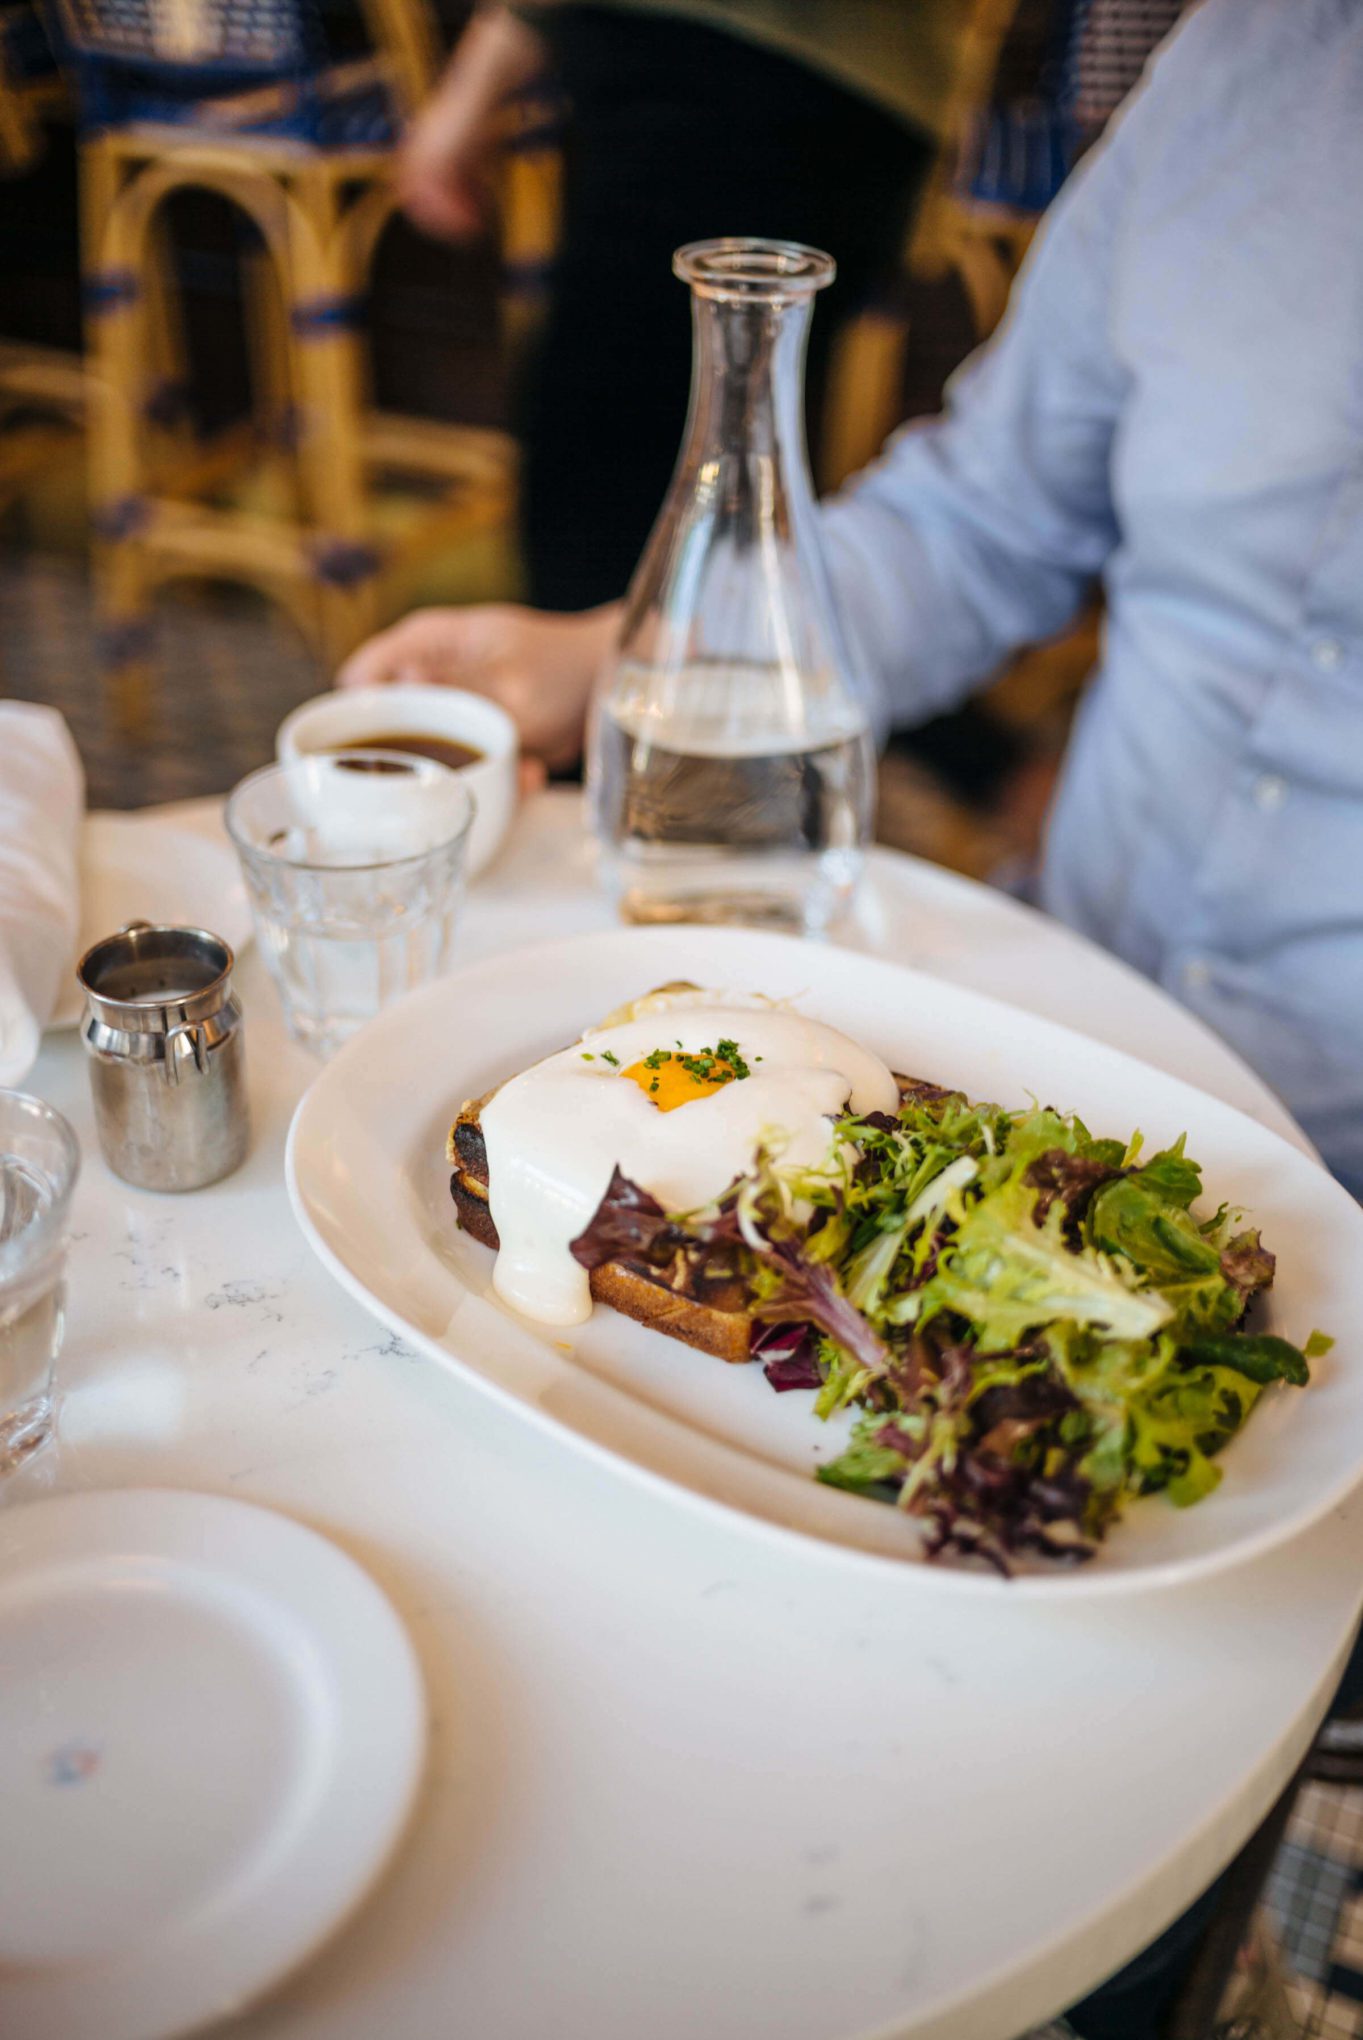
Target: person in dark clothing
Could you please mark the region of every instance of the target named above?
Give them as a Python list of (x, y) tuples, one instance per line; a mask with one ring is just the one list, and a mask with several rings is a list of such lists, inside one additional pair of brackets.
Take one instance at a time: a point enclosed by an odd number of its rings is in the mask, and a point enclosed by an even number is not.
[[(883, 91), (854, 46), (835, 75), (822, 49), (798, 45), (798, 55), (767, 32), (783, 8), (708, 8), (703, 19), (655, 6), (550, 4), (475, 16), (438, 93), (409, 135), (399, 178), (408, 214), (428, 231), (458, 238), (476, 232), (486, 218), (496, 111), (506, 95), (548, 68), (567, 102), (561, 223), (547, 320), (522, 374), (517, 426), (522, 443), (521, 540), (530, 601), (538, 608), (581, 611), (614, 597), (629, 579), (665, 493), (683, 428), (691, 359), (688, 295), (670, 273), (673, 250), (691, 239), (749, 233), (810, 243), (834, 254), (840, 274), (813, 324), (809, 373), (810, 415), (817, 426), (833, 341), (842, 323), (875, 298), (895, 272), (937, 144), (929, 123), (908, 111), (887, 49)], [(942, 53), (952, 47), (936, 18), (949, 10), (921, 2), (904, 13), (921, 16), (928, 81), (908, 100), (945, 109)], [(854, 2), (824, 35), (835, 62), (860, 13)]]

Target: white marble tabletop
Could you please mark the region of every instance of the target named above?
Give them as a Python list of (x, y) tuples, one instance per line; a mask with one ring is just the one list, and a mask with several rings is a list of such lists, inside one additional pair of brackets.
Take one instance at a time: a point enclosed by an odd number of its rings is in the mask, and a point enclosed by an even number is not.
[[(631, 2039), (1004, 2040), (1084, 1992), (1150, 1938), (1208, 1881), (1265, 1812), (1313, 1733), (1351, 1635), (1363, 1582), (1363, 1520), (1356, 1505), (1249, 1569), (1158, 1595), (1008, 1607), (891, 1590), (818, 1555), (773, 1547), (618, 1480), (406, 1348), (338, 1290), (300, 1239), (282, 1185), (283, 1138), (312, 1066), (284, 1037), (273, 992), (254, 951), (240, 965), (257, 1139), (248, 1165), (224, 1185), (180, 1200), (130, 1191), (99, 1162), (77, 1037), (51, 1035), (30, 1084), (73, 1117), (87, 1157), (77, 1206), (59, 1444), (9, 1484), (5, 1507), (63, 1488), (129, 1485), (199, 1487), (275, 1506), (331, 1536), (374, 1574), (410, 1626), (427, 1679), (435, 1731), (414, 1827), (359, 1915), (287, 1985), (221, 2030), (250, 2040)], [(1196, 1022), (1123, 968), (999, 895), (882, 851), (849, 940), (1054, 1014), (1177, 1071), (1290, 1132), (1282, 1107)], [(606, 924), (568, 795), (534, 801), (506, 853), (469, 898), (462, 955)], [(216, 830), (208, 808), (175, 817)]]

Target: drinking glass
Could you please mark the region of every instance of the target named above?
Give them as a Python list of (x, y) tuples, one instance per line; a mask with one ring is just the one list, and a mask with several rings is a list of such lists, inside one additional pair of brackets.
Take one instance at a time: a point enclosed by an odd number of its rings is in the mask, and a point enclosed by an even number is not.
[(80, 1161), (77, 1139), (67, 1120), (39, 1099), (17, 1091), (0, 1090), (0, 1477), (10, 1472), (51, 1438), (54, 1420), (54, 1370), (64, 1327), (66, 1226)]
[(384, 1006), (444, 970), (449, 958), (475, 804), (456, 774), (443, 765), (413, 755), (368, 750), (306, 756), (259, 770), (234, 789), (225, 820), (241, 861), (260, 941), (294, 1038), (325, 1058)]

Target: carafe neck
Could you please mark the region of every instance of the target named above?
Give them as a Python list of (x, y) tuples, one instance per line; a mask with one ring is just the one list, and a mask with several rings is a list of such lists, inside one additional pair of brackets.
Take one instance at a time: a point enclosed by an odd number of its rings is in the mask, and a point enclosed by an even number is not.
[(694, 349), (690, 404), (676, 481), (731, 512), (745, 509), (758, 528), (813, 503), (802, 412), (804, 361), (813, 297), (833, 280), (835, 265), (826, 253), (794, 243), (747, 238), (692, 244), (678, 251), (673, 268), (692, 291)]
[(763, 492), (812, 499), (803, 414), (803, 373), (811, 307), (809, 300), (722, 300), (698, 292), (693, 299), (693, 371), (688, 418), (680, 458), (681, 468), (694, 483), (717, 485), (726, 471), (731, 487), (740, 472), (757, 462), (763, 474)]

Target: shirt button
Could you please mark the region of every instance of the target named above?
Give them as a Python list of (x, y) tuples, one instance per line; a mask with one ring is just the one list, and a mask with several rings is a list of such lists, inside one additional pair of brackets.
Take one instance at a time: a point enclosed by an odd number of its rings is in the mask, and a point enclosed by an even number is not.
[(1253, 799), (1257, 808), (1266, 813), (1275, 812), (1282, 807), (1287, 795), (1287, 784), (1281, 776), (1266, 773), (1255, 780), (1252, 791)]
[(1210, 965), (1205, 958), (1193, 957), (1185, 963), (1182, 970), (1182, 979), (1185, 989), (1193, 992), (1204, 990), (1210, 983), (1212, 974)]
[(1342, 662), (1344, 649), (1339, 640), (1331, 637), (1322, 637), (1314, 642), (1311, 648), (1311, 657), (1318, 669), (1329, 672), (1336, 670)]

